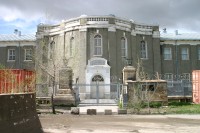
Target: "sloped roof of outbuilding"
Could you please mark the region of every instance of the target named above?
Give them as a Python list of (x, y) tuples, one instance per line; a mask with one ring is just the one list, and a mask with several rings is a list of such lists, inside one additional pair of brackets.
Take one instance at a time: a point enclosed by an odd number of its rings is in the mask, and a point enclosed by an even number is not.
[(22, 33), (22, 35), (12, 34), (0, 34), (0, 41), (36, 41), (36, 37), (35, 34), (27, 34), (23, 35)]
[(160, 36), (160, 40), (200, 40), (200, 33), (181, 33), (177, 34), (173, 33), (161, 33)]

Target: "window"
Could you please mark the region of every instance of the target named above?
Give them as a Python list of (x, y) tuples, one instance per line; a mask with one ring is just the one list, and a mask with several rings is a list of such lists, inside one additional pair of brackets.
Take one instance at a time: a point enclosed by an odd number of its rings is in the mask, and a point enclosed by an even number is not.
[(165, 73), (164, 78), (166, 81), (167, 79), (167, 87), (173, 87), (173, 74), (171, 73)]
[(141, 89), (142, 87), (142, 91), (155, 91), (155, 85), (151, 84), (147, 84), (147, 85), (142, 84)]
[(15, 49), (8, 49), (8, 60), (11, 61), (15, 61)]
[(190, 73), (184, 73), (181, 75), (181, 79), (186, 81), (190, 81)]
[(96, 81), (103, 82), (104, 81), (103, 77), (100, 75), (95, 75), (92, 79), (93, 82), (98, 82)]
[(164, 60), (171, 60), (172, 58), (171, 48), (164, 48)]
[(188, 48), (182, 48), (181, 50), (181, 54), (182, 60), (189, 60), (189, 53)]
[(70, 40), (70, 56), (73, 56), (74, 50), (74, 38), (73, 36)]
[(53, 40), (49, 45), (49, 59), (53, 59), (53, 53), (55, 45), (55, 42)]
[(121, 39), (121, 56), (123, 57), (127, 57), (127, 47), (126, 40), (123, 36)]
[(141, 41), (140, 47), (141, 57), (143, 59), (147, 59), (148, 58), (147, 55), (147, 46), (145, 42), (146, 41)]
[(32, 49), (25, 49), (25, 61), (32, 61)]
[(164, 79), (169, 81), (172, 80), (173, 80), (173, 74), (171, 73), (167, 73), (164, 75)]
[(94, 38), (94, 55), (99, 56), (103, 55), (102, 54), (102, 39), (100, 35), (96, 35)]
[(200, 47), (198, 47), (198, 60), (200, 60)]

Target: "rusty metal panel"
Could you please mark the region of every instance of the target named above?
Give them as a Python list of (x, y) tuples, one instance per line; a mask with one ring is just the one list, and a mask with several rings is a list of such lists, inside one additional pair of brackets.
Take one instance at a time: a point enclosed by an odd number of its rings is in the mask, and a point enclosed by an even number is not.
[(200, 102), (200, 70), (195, 70), (192, 72), (192, 76), (193, 90), (193, 102), (197, 104), (199, 104)]
[(35, 91), (35, 73), (34, 71), (19, 69), (1, 69), (0, 72), (0, 94), (5, 93), (22, 93), (31, 92)]

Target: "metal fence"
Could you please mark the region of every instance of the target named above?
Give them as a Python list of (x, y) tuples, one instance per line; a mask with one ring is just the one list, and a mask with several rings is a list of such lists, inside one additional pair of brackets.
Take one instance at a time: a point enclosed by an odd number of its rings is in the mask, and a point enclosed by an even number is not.
[(121, 92), (124, 85), (120, 84), (100, 84), (96, 83), (98, 84), (77, 84), (73, 85), (73, 87), (75, 91), (76, 101), (79, 101), (80, 104), (117, 104), (120, 97)]
[(172, 96), (177, 97), (192, 97), (192, 82), (190, 81), (183, 80), (175, 81), (171, 80), (173, 81), (167, 81), (168, 95), (170, 97), (174, 97)]

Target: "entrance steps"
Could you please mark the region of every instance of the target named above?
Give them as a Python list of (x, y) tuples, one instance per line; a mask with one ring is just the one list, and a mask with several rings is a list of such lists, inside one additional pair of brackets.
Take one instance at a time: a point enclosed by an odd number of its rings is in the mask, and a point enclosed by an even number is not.
[(56, 93), (56, 96), (54, 96), (54, 105), (75, 105), (75, 100), (74, 95), (71, 89), (58, 89)]
[(118, 110), (118, 105), (116, 100), (112, 99), (99, 99), (98, 101), (95, 99), (84, 99), (86, 100), (82, 100), (78, 106), (79, 108), (79, 113), (82, 114), (87, 114), (87, 110), (90, 109), (95, 109), (98, 115), (99, 114), (104, 114), (105, 112), (105, 110), (112, 110), (112, 114), (117, 114)]
[(95, 109), (98, 115), (99, 114), (105, 114), (105, 110), (112, 110), (112, 114), (117, 114), (118, 112), (118, 106), (114, 105), (116, 106), (106, 106), (100, 105), (98, 106), (79, 106), (79, 114), (87, 114), (87, 110), (90, 109)]

